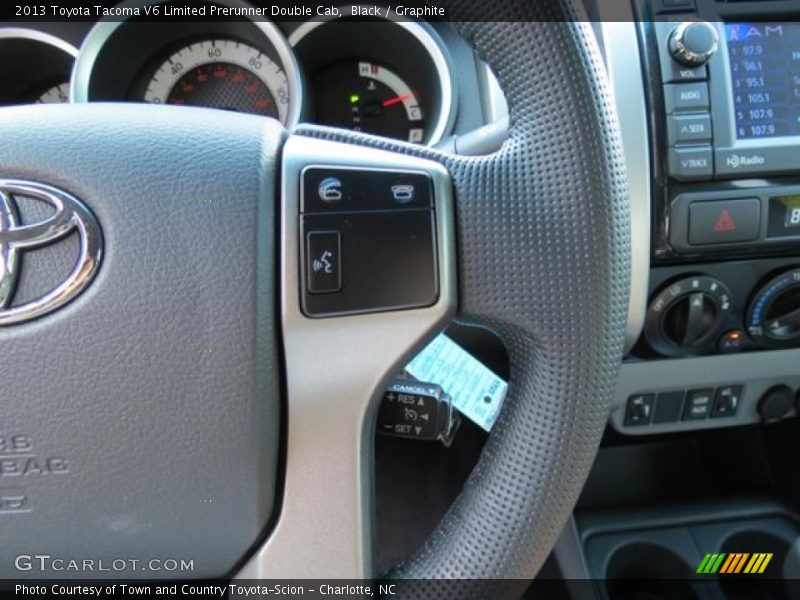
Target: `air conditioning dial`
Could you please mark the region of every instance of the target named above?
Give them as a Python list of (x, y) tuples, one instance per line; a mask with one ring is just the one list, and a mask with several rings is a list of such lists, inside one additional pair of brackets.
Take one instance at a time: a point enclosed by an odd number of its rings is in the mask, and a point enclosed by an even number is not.
[(753, 340), (762, 347), (786, 347), (800, 344), (800, 268), (795, 268), (778, 275), (762, 286), (753, 299), (747, 314), (747, 330)]
[(709, 353), (715, 349), (717, 339), (727, 314), (732, 311), (731, 293), (721, 281), (705, 276), (697, 276), (682, 279), (668, 286), (655, 296), (648, 309), (645, 327), (645, 336), (648, 343), (655, 351), (666, 356), (685, 356)]

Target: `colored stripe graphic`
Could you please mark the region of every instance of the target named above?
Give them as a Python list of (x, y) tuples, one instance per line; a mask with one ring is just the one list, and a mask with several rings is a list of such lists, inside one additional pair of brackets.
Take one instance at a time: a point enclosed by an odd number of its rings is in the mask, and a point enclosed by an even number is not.
[(773, 557), (772, 553), (706, 553), (696, 571), (699, 574), (763, 574)]
[(717, 573), (718, 570), (724, 559), (726, 555), (725, 553), (720, 553), (722, 554), (718, 554), (716, 559), (714, 563), (712, 564), (711, 568), (710, 573)]
[(717, 572), (722, 562), (726, 555), (725, 553), (717, 554), (706, 554), (696, 572), (703, 574), (713, 574)]
[(738, 558), (738, 554), (729, 554), (727, 558), (723, 564), (720, 570), (721, 573), (727, 573), (731, 567), (731, 565), (735, 563)]
[(755, 553), (744, 571), (745, 573), (758, 574), (762, 574), (773, 557), (773, 553)]
[(749, 553), (742, 553), (744, 554), (740, 554), (740, 558), (736, 564), (735, 569), (730, 572), (734, 573), (740, 573), (741, 571), (744, 566), (746, 559), (750, 556)]
[(707, 553), (704, 557), (696, 571), (696, 573), (707, 573), (706, 569), (712, 555)]

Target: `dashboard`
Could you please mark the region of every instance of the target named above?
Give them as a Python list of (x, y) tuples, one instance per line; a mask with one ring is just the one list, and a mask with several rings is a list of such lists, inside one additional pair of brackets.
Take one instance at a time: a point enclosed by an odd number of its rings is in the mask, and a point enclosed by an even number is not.
[[(475, 58), (468, 46), (445, 25), (406, 20), (358, 17), (358, 7), (341, 7), (336, 14), (305, 21), (274, 21), (259, 16), (251, 5), (228, 0), (205, 4), (230, 13), (225, 19), (163, 20), (146, 16), (155, 4), (130, 1), (119, 6), (136, 10), (93, 23), (70, 22), (54, 23), (37, 22), (0, 26), (0, 55), (10, 67), (0, 77), (0, 105), (46, 102), (137, 102), (204, 107), (274, 117), (289, 129), (302, 122), (339, 127), (419, 144), (433, 145), (460, 131), (469, 131), (498, 119), (487, 104), (497, 96), (497, 82), (485, 66)], [(179, 3), (161, 3), (162, 10), (180, 10)]]
[(642, 188), (633, 237), (648, 238), (640, 248), (649, 260), (641, 268), (642, 330), (624, 362), (616, 406), (611, 415), (612, 428), (627, 435), (638, 436), (712, 429), (778, 421), (798, 415), (794, 400), (800, 385), (800, 183), (800, 35), (796, 3), (779, 1), (721, 2), (714, 0), (645, 0), (636, 4), (637, 18), (634, 26), (639, 55), (629, 66), (639, 71), (640, 84), (617, 91), (631, 97), (633, 88), (642, 92), (638, 127), (632, 109), (623, 113), (623, 128), (639, 127), (638, 150), (648, 158), (632, 167), (649, 174)]
[[(735, 426), (762, 421), (775, 390), (796, 392), (800, 384), (800, 150), (800, 33), (794, 1), (724, 2), (712, 0), (636, 0), (626, 21), (598, 12), (595, 28), (605, 55), (620, 121), (632, 193), (633, 284), (628, 336), (630, 344), (610, 422), (619, 433), (636, 436)], [(378, 19), (362, 20), (346, 12), (340, 17), (282, 21), (244, 16), (238, 19), (167, 22), (134, 16), (94, 22), (14, 24), (0, 29), (0, 54), (8, 66), (0, 75), (0, 103), (59, 102), (140, 102), (205, 107), (277, 117), (288, 129), (300, 123), (331, 125), (419, 144), (438, 145), (508, 118), (498, 82), (467, 45), (446, 24)], [(247, 5), (228, 0), (214, 5), (243, 10)]]

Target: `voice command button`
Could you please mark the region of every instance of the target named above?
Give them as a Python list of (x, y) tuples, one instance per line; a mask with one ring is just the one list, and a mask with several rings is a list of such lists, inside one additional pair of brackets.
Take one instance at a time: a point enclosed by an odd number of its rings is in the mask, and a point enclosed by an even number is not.
[(307, 233), (306, 252), (307, 288), (309, 293), (317, 294), (338, 292), (341, 288), (341, 241), (339, 232), (323, 231)]

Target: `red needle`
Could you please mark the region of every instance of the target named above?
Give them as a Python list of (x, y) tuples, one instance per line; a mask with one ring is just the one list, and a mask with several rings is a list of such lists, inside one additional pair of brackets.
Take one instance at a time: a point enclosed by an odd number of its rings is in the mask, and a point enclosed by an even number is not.
[(382, 106), (385, 108), (404, 101), (412, 97), (412, 94), (407, 94), (401, 95), (383, 101)]

